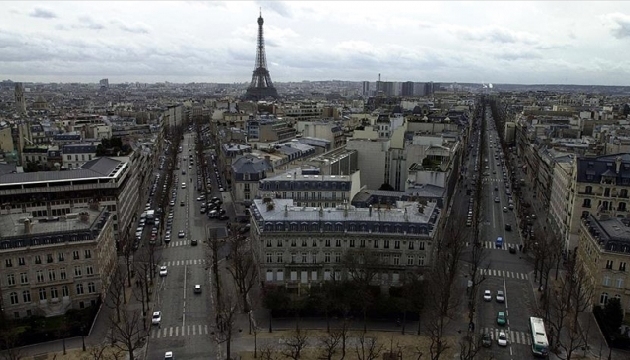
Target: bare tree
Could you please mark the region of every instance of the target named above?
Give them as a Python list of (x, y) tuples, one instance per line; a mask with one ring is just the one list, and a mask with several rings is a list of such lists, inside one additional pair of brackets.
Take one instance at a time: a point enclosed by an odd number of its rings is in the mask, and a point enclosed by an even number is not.
[[(213, 282), (215, 293), (215, 298), (216, 302), (215, 306), (218, 310), (222, 308), (222, 296), (220, 276), (218, 265), (218, 252), (220, 245), (216, 229), (212, 228), (209, 232), (207, 240), (209, 244), (207, 255), (209, 261), (212, 265), (212, 272), (214, 276), (214, 282)], [(218, 321), (218, 313), (217, 315), (217, 323)]]
[(339, 360), (344, 360), (346, 355), (347, 349), (347, 345), (348, 341), (350, 324), (348, 319), (345, 315), (344, 318), (341, 324), (340, 328), (335, 329), (335, 332), (339, 334), (340, 338), (340, 344), (341, 356)]
[(303, 351), (307, 345), (308, 338), (306, 330), (302, 330), (298, 325), (289, 337), (285, 339), (285, 348), (282, 352), (283, 355), (288, 358), (294, 360), (298, 360), (301, 356)]
[(20, 347), (20, 343), (19, 334), (16, 328), (9, 328), (6, 323), (2, 324), (2, 328), (0, 331), (0, 355), (3, 360), (20, 360), (25, 358)]
[(112, 327), (111, 340), (112, 340), (113, 346), (127, 353), (129, 360), (135, 360), (134, 352), (139, 349), (144, 345), (145, 338), (147, 334), (142, 325), (143, 320), (139, 311), (135, 310), (126, 310), (122, 312), (122, 318), (120, 322), (116, 322), (114, 318), (110, 318), (110, 323)]
[(231, 347), (234, 334), (237, 330), (235, 326), (236, 318), (238, 311), (238, 306), (232, 297), (226, 295), (226, 298), (220, 302), (222, 307), (217, 310), (217, 317), (216, 332), (214, 333), (215, 341), (219, 344), (225, 344), (226, 350), (226, 359), (231, 360)]
[(111, 304), (106, 303), (109, 308), (116, 310), (116, 316), (117, 322), (121, 322), (121, 311), (126, 303), (126, 278), (121, 269), (117, 268), (113, 275), (112, 282), (110, 286), (110, 294)]
[(446, 334), (446, 328), (453, 315), (457, 314), (462, 291), (457, 285), (456, 281), (459, 271), (459, 265), (463, 250), (466, 246), (465, 241), (465, 231), (462, 227), (451, 226), (445, 228), (445, 234), (439, 238), (435, 246), (437, 247), (429, 280), (429, 288), (434, 289), (432, 295), (428, 297), (428, 305), (431, 315), (428, 325), (428, 330), (431, 343), (429, 348), (431, 360), (438, 360), (450, 346)]
[(276, 348), (276, 347), (270, 344), (266, 344), (260, 351), (260, 356), (262, 360), (279, 360), (279, 353)]
[(384, 349), (384, 345), (378, 343), (378, 340), (374, 337), (367, 337), (364, 332), (358, 337), (358, 342), (355, 346), (355, 351), (358, 360), (375, 360), (380, 356)]
[(322, 352), (318, 359), (325, 360), (332, 360), (334, 355), (337, 353), (342, 337), (342, 333), (338, 331), (332, 331), (321, 337), (320, 337), (319, 341), (322, 349)]
[(579, 314), (588, 311), (593, 292), (586, 270), (576, 262), (576, 258), (574, 254), (567, 264), (566, 275), (562, 282), (561, 295), (568, 304), (568, 316), (564, 327), (560, 327), (557, 345), (565, 351), (566, 355), (565, 360), (570, 360), (574, 352), (581, 348), (586, 346), (586, 333), (589, 329), (582, 329), (578, 321)]
[(470, 332), (459, 341), (460, 350), (460, 360), (472, 360), (476, 358), (479, 353), (482, 349), (481, 336), (476, 336), (474, 333)]
[(112, 347), (104, 343), (92, 346), (87, 349), (87, 355), (82, 356), (82, 360), (121, 360), (125, 357), (123, 351), (114, 347)]
[(254, 257), (246, 237), (240, 235), (237, 231), (233, 230), (230, 238), (231, 250), (229, 254), (229, 260), (227, 268), (233, 278), (241, 296), (243, 305), (243, 312), (248, 312), (250, 308), (248, 298), (249, 292), (258, 281), (256, 263)]
[(358, 294), (356, 294), (359, 299), (363, 317), (363, 331), (367, 333), (367, 311), (374, 297), (370, 287), (376, 277), (382, 270), (381, 260), (376, 252), (370, 251), (364, 248), (359, 249), (350, 249), (345, 252), (342, 262), (347, 270), (349, 279), (357, 288)]

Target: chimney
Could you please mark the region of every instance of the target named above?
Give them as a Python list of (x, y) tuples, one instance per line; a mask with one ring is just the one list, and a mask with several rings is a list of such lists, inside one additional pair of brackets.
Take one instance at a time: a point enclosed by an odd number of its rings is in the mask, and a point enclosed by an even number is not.
[(369, 205), (369, 215), (371, 218), (372, 214), (372, 205)]
[(25, 219), (24, 224), (24, 230), (25, 234), (30, 234), (31, 232), (31, 224), (32, 226), (30, 219)]
[(620, 171), (620, 167), (622, 162), (621, 157), (617, 157), (615, 161), (616, 165), (616, 172), (618, 175)]

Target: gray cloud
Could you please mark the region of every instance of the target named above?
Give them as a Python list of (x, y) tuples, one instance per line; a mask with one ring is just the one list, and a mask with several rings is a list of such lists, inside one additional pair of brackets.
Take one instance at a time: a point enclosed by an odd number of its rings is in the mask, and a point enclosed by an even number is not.
[(29, 17), (48, 19), (53, 19), (58, 17), (55, 13), (50, 10), (38, 7), (37, 7), (29, 13)]
[(284, 18), (292, 18), (292, 12), (290, 8), (284, 2), (280, 1), (259, 1), (257, 2), (261, 7), (263, 11), (268, 9)]
[(456, 35), (464, 40), (473, 41), (477, 41), (510, 44), (514, 44), (519, 43), (531, 45), (537, 42), (531, 34), (520, 32), (515, 32), (501, 27), (479, 28), (468, 28), (460, 27), (453, 30)]
[(605, 16), (611, 24), (612, 26), (611, 32), (614, 37), (618, 39), (622, 39), (630, 37), (630, 16), (625, 14), (619, 13), (615, 13), (613, 14), (609, 14)]
[(73, 25), (73, 28), (79, 28), (95, 30), (101, 30), (105, 28), (105, 26), (95, 21), (89, 16), (81, 16), (78, 18), (79, 22), (78, 24)]
[(148, 25), (141, 23), (138, 22), (133, 24), (127, 24), (119, 20), (112, 20), (110, 23), (118, 26), (119, 29), (123, 31), (132, 33), (141, 34), (146, 34), (150, 32), (150, 28)]

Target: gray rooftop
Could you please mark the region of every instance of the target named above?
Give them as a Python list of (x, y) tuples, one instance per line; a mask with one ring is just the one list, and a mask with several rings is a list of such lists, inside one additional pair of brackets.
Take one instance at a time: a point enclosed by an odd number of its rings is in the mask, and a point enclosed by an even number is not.
[(79, 169), (63, 171), (45, 171), (21, 173), (16, 173), (0, 174), (0, 191), (3, 185), (7, 185), (31, 183), (36, 183), (85, 179), (91, 179), (107, 177), (114, 177), (123, 169), (128, 165), (104, 156), (87, 162)]
[(76, 154), (95, 153), (96, 151), (96, 146), (92, 144), (68, 144), (63, 146), (63, 153), (66, 154)]
[(591, 214), (585, 221), (585, 225), (592, 236), (596, 238), (604, 249), (608, 251), (615, 252), (630, 253), (630, 219), (608, 218), (610, 219), (599, 219)]

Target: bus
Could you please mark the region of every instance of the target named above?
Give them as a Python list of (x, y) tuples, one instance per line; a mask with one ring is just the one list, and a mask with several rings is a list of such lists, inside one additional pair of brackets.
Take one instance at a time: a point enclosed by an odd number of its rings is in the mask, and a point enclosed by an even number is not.
[(543, 319), (535, 317), (530, 317), (529, 321), (530, 329), (530, 333), (532, 340), (532, 352), (535, 356), (544, 357), (548, 357), (548, 349), (549, 345), (546, 333)]

